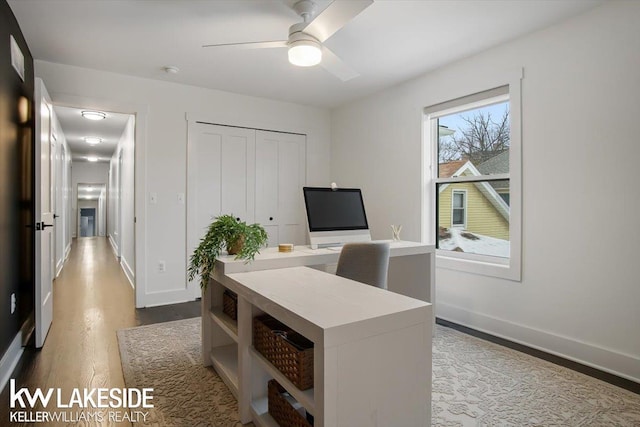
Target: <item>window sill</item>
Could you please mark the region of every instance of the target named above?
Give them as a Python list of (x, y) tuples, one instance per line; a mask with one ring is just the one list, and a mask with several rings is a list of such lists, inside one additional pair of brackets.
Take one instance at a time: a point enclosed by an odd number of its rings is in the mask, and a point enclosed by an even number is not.
[(486, 276), (494, 277), (514, 281), (521, 281), (521, 274), (519, 262), (515, 262), (511, 259), (484, 256), (469, 254), (460, 254), (460, 253), (436, 249), (436, 267), (441, 268)]

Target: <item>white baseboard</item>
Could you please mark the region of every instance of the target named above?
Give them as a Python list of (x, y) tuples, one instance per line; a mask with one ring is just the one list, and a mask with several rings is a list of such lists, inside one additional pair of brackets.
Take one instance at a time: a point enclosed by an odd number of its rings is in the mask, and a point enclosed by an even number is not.
[(118, 247), (115, 241), (111, 235), (109, 235), (108, 238), (109, 242), (114, 253), (117, 258), (118, 256)]
[(0, 361), (0, 393), (9, 381), (12, 373), (20, 359), (23, 353), (24, 349), (22, 345), (22, 332), (20, 331), (15, 337)]
[(177, 290), (175, 291), (167, 291), (147, 293), (145, 296), (145, 307), (152, 307), (180, 303), (188, 302), (196, 300), (196, 297), (185, 295), (188, 293), (183, 290)]
[(57, 262), (55, 270), (55, 278), (57, 278), (60, 274), (63, 268), (65, 260), (63, 257), (62, 259)]
[(436, 306), (436, 317), (498, 337), (502, 338), (601, 370), (640, 383), (640, 358), (573, 339), (508, 321), (439, 302)]
[(122, 257), (120, 262), (124, 272), (132, 287), (135, 291), (135, 274), (133, 270), (129, 265), (124, 257)]
[(72, 245), (71, 242), (66, 246), (64, 260), (66, 262), (70, 254)]

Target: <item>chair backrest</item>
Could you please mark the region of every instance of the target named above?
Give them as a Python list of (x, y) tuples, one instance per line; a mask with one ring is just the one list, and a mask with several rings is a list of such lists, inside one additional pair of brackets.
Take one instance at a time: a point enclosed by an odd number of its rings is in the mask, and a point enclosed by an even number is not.
[(387, 277), (390, 251), (388, 243), (382, 242), (364, 242), (362, 243), (348, 243), (343, 246), (338, 262), (336, 274), (340, 276), (370, 285), (385, 289), (387, 288)]

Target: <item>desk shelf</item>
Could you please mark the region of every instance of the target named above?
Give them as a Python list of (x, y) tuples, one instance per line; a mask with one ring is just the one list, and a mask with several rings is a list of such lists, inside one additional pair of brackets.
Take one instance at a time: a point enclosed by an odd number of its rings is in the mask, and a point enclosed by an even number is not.
[(279, 427), (279, 425), (271, 416), (268, 412), (268, 400), (265, 396), (265, 398), (256, 399), (252, 401), (251, 406), (251, 412), (254, 423), (259, 427)]
[(210, 317), (234, 342), (238, 343), (238, 332), (237, 321), (232, 319), (222, 311), (222, 309), (218, 307), (213, 307), (209, 312)]
[(230, 389), (233, 395), (238, 399), (238, 392), (239, 388), (238, 384), (238, 348), (236, 344), (230, 344), (230, 345), (213, 348), (210, 354), (213, 367)]
[(314, 388), (303, 391), (299, 389), (254, 348), (250, 346), (249, 351), (254, 360), (274, 379), (292, 395), (307, 411), (315, 416)]

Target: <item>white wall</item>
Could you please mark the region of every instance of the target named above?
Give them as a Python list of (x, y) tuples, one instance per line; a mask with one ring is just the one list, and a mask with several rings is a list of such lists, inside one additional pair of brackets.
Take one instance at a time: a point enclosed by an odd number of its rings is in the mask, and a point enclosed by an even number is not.
[(135, 248), (134, 199), (135, 143), (135, 117), (131, 115), (120, 138), (109, 165), (109, 197), (110, 205), (109, 210), (110, 238), (115, 251), (120, 257), (121, 264), (132, 285), (135, 284)]
[(94, 163), (81, 161), (73, 161), (71, 167), (72, 191), (72, 211), (74, 220), (73, 225), (73, 237), (78, 236), (78, 222), (79, 212), (77, 208), (77, 190), (78, 184), (85, 184), (106, 185), (108, 181), (108, 174), (109, 164), (105, 162), (98, 162)]
[(469, 81), (492, 76), (497, 72), (524, 67), (522, 96), (523, 156), (523, 268), (521, 283), (437, 268), (437, 295), (436, 312), (438, 316), (596, 366), (639, 382), (640, 378), (640, 290), (637, 265), (640, 230), (632, 213), (640, 209), (637, 184), (637, 162), (640, 157), (637, 120), (640, 115), (640, 82), (638, 75), (640, 44), (640, 2), (611, 2), (573, 19), (442, 68), (411, 81), (332, 111), (332, 142), (331, 163), (332, 179), (345, 186), (363, 187), (374, 238), (390, 238), (389, 224), (403, 224), (403, 238), (417, 240), (421, 238), (421, 123), (423, 107), (464, 95), (461, 91)]
[[(187, 112), (209, 117), (216, 123), (265, 129), (288, 131), (307, 134), (307, 183), (313, 185), (326, 185), (329, 181), (330, 135), (330, 115), (327, 110), (288, 103), (212, 90), (40, 61), (36, 61), (36, 74), (44, 80), (55, 102), (64, 97), (78, 97), (95, 99), (95, 105), (113, 103), (148, 106), (146, 116), (145, 141), (136, 140), (136, 153), (143, 143), (144, 166), (137, 161), (136, 170), (142, 166), (145, 170), (146, 193), (136, 171), (136, 233), (144, 231), (146, 256), (141, 262), (136, 251), (136, 293), (138, 305), (154, 305), (178, 302), (183, 298), (186, 281), (186, 205), (177, 200), (177, 195), (186, 193), (186, 158), (187, 124), (185, 116)], [(166, 260), (166, 273), (159, 273), (155, 267), (159, 260)], [(152, 205), (148, 203), (149, 192), (157, 193), (157, 203)]]

